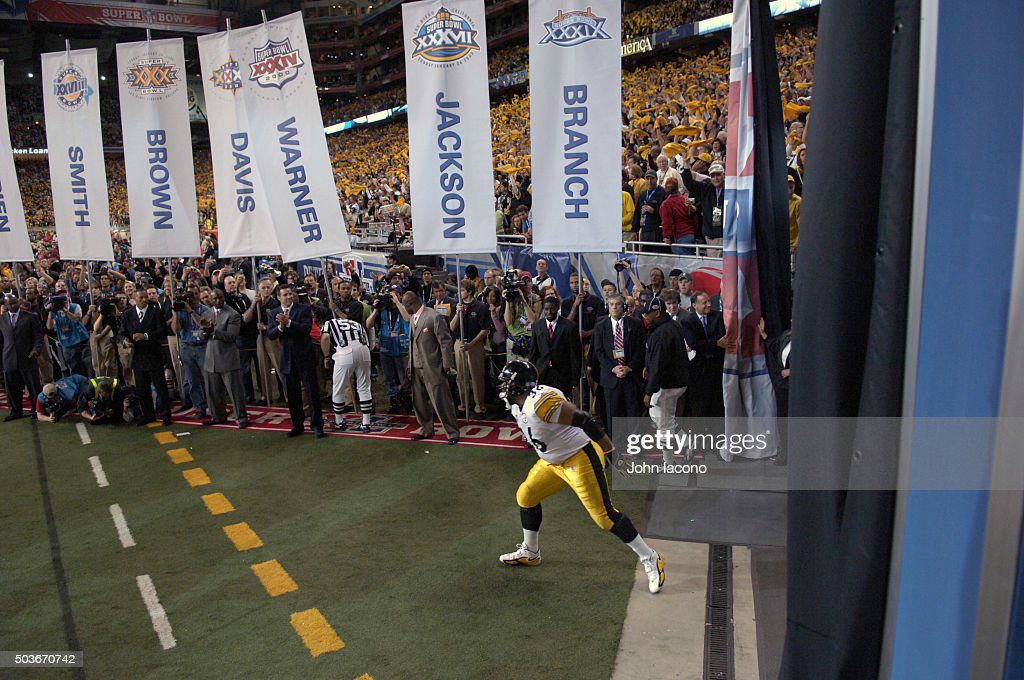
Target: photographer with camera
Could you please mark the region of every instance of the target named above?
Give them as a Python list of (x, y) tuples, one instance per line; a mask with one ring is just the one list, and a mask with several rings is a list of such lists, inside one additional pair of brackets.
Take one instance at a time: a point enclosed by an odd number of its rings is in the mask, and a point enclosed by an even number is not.
[(519, 272), (513, 268), (504, 272), (502, 279), (502, 297), (505, 302), (504, 319), (507, 330), (507, 339), (512, 341), (506, 344), (509, 354), (525, 359), (529, 356), (532, 339), (532, 325), (539, 319), (540, 298), (532, 292), (532, 278), (529, 272)]
[(118, 318), (117, 299), (116, 294), (112, 293), (98, 299), (98, 309), (95, 313), (90, 341), (91, 347), (93, 374), (99, 376), (117, 375), (117, 358), (116, 341)]
[(409, 348), (409, 314), (401, 303), (401, 289), (395, 284), (382, 286), (375, 297), (372, 311), (365, 323), (368, 329), (376, 327), (379, 340), (379, 356), (389, 403), (388, 414), (394, 414), (409, 407), (400, 403), (400, 395), (408, 389), (405, 379)]
[(256, 299), (243, 315), (243, 322), (255, 323), (258, 335), (255, 339), (259, 379), (262, 396), (261, 404), (269, 406), (274, 402), (273, 392), (276, 383), (280, 402), (284, 399), (285, 389), (276, 376), (281, 376), (277, 343), (266, 336), (269, 321), (280, 307), (280, 302), (274, 294), (276, 281), (268, 267), (261, 267), (260, 271), (265, 276), (258, 282)]
[(89, 380), (90, 390), (83, 406), (80, 401), (79, 415), (84, 419), (96, 424), (107, 422), (118, 424), (124, 422), (122, 405), (126, 396), (125, 391), (121, 383), (117, 378), (109, 377), (100, 377)]
[(83, 321), (83, 313), (80, 305), (70, 300), (67, 293), (67, 287), (64, 281), (57, 281), (54, 286), (54, 293), (43, 307), (49, 314), (47, 321), (47, 329), (52, 330), (56, 333), (58, 343), (68, 375), (76, 374), (87, 375), (91, 373), (90, 365), (89, 334)]
[(195, 408), (195, 417), (203, 419), (209, 410), (206, 396), (204, 370), (206, 348), (208, 340), (201, 327), (202, 316), (210, 308), (199, 301), (199, 288), (194, 284), (190, 284), (176, 293), (170, 325), (172, 332), (176, 335), (183, 377), (182, 386), (182, 404), (180, 412), (186, 411), (189, 405)]
[(474, 405), (474, 414), (478, 417), (483, 417), (486, 411), (485, 392), (485, 344), (489, 334), (493, 329), (487, 305), (476, 299), (476, 287), (472, 279), (463, 279), (460, 284), (461, 301), (456, 307), (456, 312), (450, 321), (449, 328), (455, 338), (455, 358), (459, 392), (462, 408), (469, 410), (469, 391), (467, 381), (471, 382)]
[(35, 407), (38, 414), (37, 419), (43, 422), (55, 423), (73, 411), (79, 414), (86, 409), (89, 400), (94, 394), (88, 377), (82, 375), (74, 374), (44, 385), (35, 400)]

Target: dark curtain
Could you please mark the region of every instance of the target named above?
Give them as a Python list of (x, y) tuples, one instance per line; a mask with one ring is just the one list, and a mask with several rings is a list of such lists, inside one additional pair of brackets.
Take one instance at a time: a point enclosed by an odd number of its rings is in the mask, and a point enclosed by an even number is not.
[[(919, 0), (863, 0), (823, 3), (820, 13), (811, 119), (808, 128), (808, 169), (805, 182), (794, 310), (790, 412), (793, 417), (901, 416), (910, 252), (918, 72)], [(854, 427), (824, 428), (793, 421), (790, 430), (790, 489), (788, 501), (787, 631), (781, 678), (817, 680), (874, 678), (878, 676), (888, 587), (899, 429), (858, 421)], [(845, 491), (850, 486), (867, 490)]]

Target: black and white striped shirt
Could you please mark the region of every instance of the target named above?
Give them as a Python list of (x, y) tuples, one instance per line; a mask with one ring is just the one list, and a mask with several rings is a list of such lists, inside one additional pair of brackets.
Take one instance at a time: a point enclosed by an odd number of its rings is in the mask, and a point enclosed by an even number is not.
[(326, 322), (324, 329), (330, 336), (332, 343), (333, 349), (346, 348), (351, 344), (356, 344), (365, 346), (369, 346), (366, 330), (362, 323), (347, 319), (331, 319)]

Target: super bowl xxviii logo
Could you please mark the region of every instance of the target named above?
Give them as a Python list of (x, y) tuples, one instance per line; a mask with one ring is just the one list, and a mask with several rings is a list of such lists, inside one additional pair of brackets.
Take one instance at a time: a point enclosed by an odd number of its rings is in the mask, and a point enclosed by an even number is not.
[(411, 56), (430, 65), (448, 66), (456, 63), (481, 48), (476, 40), (478, 34), (468, 17), (456, 11), (449, 10), (442, 6), (435, 15), (425, 17), (418, 28), (412, 40), (415, 48)]
[(125, 82), (128, 87), (128, 92), (137, 96), (159, 99), (171, 92), (180, 81), (179, 71), (178, 67), (165, 57), (160, 55), (146, 55), (132, 61), (125, 73)]
[(563, 12), (561, 9), (553, 20), (544, 24), (548, 32), (546, 36), (540, 40), (539, 44), (545, 44), (549, 43), (562, 47), (573, 47), (596, 39), (611, 39), (610, 35), (604, 30), (605, 18), (597, 17), (589, 7), (584, 11)]
[(266, 44), (261, 47), (254, 49), (254, 60), (249, 64), (250, 68), (249, 80), (254, 81), (263, 88), (275, 87), (281, 90), (284, 85), (298, 77), (300, 68), (305, 65), (298, 50), (293, 49), (289, 37), (279, 41), (268, 40)]
[(60, 107), (67, 111), (73, 112), (87, 106), (94, 92), (83, 71), (77, 66), (73, 64), (66, 64), (56, 71), (53, 83), (53, 93)]

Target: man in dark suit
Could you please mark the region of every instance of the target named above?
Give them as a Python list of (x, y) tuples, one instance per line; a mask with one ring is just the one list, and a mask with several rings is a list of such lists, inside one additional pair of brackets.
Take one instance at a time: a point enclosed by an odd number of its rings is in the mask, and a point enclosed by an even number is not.
[(41, 323), (37, 315), (22, 308), (22, 302), (14, 295), (5, 298), (3, 310), (0, 314), (0, 353), (2, 353), (2, 364), (10, 411), (3, 421), (7, 422), (23, 417), (23, 391), (27, 386), (31, 403), (30, 417), (36, 418), (36, 396), (40, 390), (39, 378), (36, 358), (43, 350), (43, 333)]
[(146, 289), (139, 287), (135, 295), (135, 305), (127, 308), (121, 318), (119, 336), (123, 345), (133, 347), (131, 366), (133, 372), (135, 391), (142, 407), (143, 417), (135, 423), (140, 426), (152, 422), (155, 418), (151, 387), (155, 387), (160, 403), (163, 425), (172, 424), (169, 395), (163, 369), (167, 361), (167, 352), (163, 345), (167, 335), (167, 326), (163, 312), (158, 305), (151, 305)]
[(227, 421), (225, 386), (233, 404), (234, 415), (238, 428), (243, 429), (248, 426), (245, 394), (241, 370), (240, 348), (237, 344), (241, 326), (241, 315), (233, 308), (226, 305), (224, 292), (216, 288), (211, 291), (212, 307), (203, 313), (200, 325), (208, 341), (206, 348), (203, 367), (211, 418), (202, 422), (204, 426), (221, 424)]
[(294, 288), (289, 284), (282, 284), (277, 291), (281, 307), (269, 320), (267, 338), (280, 341), (279, 364), (284, 377), (292, 426), (286, 436), (293, 437), (303, 434), (305, 417), (302, 402), (302, 388), (305, 387), (309, 400), (311, 427), (317, 439), (324, 437), (324, 423), (316, 374), (316, 356), (310, 335), (313, 321), (310, 307), (295, 302)]
[(645, 355), (646, 335), (642, 322), (625, 314), (625, 304), (622, 295), (614, 294), (607, 299), (609, 315), (599, 320), (594, 329), (592, 350), (598, 369), (598, 380), (604, 395), (606, 432), (612, 433), (613, 419), (617, 417), (642, 417), (642, 400), (644, 389), (642, 378)]
[(540, 383), (559, 389), (568, 400), (572, 401), (572, 388), (578, 383), (581, 371), (581, 343), (577, 327), (559, 315), (560, 302), (556, 296), (550, 296), (542, 302), (542, 318), (532, 325), (533, 340), (529, 360), (537, 367)]
[(726, 344), (724, 322), (721, 312), (713, 309), (708, 294), (699, 290), (691, 299), (691, 310), (683, 325), (686, 344), (697, 353), (691, 363), (691, 373), (692, 390), (691, 411), (694, 417), (724, 418), (724, 406), (722, 380)]

